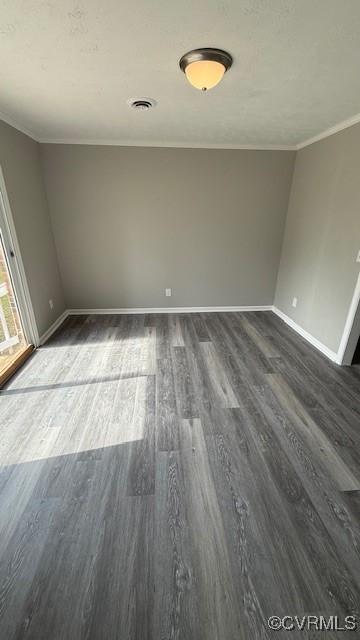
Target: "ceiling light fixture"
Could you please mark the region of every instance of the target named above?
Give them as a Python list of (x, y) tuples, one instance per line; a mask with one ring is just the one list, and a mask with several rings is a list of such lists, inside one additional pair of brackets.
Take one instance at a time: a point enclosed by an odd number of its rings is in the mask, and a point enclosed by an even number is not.
[(200, 90), (205, 91), (212, 88), (218, 84), (227, 70), (231, 67), (233, 60), (231, 55), (225, 51), (213, 48), (201, 48), (187, 52), (179, 61), (179, 66), (186, 76), (191, 85)]

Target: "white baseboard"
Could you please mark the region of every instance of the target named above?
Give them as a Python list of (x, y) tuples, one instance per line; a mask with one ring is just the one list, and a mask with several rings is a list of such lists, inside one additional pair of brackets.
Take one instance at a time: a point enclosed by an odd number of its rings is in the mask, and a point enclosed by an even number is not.
[(141, 314), (162, 314), (176, 313), (223, 312), (235, 312), (258, 311), (271, 311), (273, 307), (270, 305), (261, 305), (257, 306), (234, 306), (212, 307), (171, 307), (149, 308), (119, 308), (97, 309), (68, 309), (68, 315), (104, 315)]
[(39, 345), (44, 345), (51, 336), (69, 315), (124, 315), (128, 314), (179, 313), (217, 312), (272, 311), (272, 305), (259, 305), (257, 306), (235, 306), (213, 307), (172, 307), (150, 308), (119, 308), (69, 309), (64, 311), (54, 323), (50, 326), (48, 330), (41, 335), (39, 341)]
[(130, 308), (86, 309), (69, 309), (63, 312), (59, 317), (40, 338), (40, 345), (43, 345), (58, 328), (69, 315), (116, 315), (137, 314), (188, 313), (235, 312), (262, 311), (271, 311), (281, 318), (284, 322), (332, 361), (341, 365), (341, 359), (340, 354), (333, 351), (305, 330), (288, 316), (275, 306), (269, 305), (257, 305), (255, 306), (234, 306), (212, 307), (171, 307), (149, 308)]
[(49, 328), (40, 337), (39, 342), (40, 346), (44, 345), (51, 336), (59, 327), (69, 315), (69, 311), (65, 310)]
[(332, 361), (338, 364), (340, 364), (338, 353), (334, 352), (304, 329), (279, 309), (275, 305), (272, 309), (274, 313), (278, 316), (289, 326), (306, 340), (313, 346), (321, 352)]

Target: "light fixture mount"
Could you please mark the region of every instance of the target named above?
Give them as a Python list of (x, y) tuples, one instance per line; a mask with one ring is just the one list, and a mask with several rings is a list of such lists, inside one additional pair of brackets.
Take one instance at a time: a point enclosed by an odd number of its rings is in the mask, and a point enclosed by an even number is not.
[(189, 81), (194, 87), (204, 91), (215, 86), (222, 78), (224, 74), (231, 66), (233, 62), (232, 56), (227, 52), (223, 50), (215, 48), (199, 48), (188, 52), (182, 56), (179, 62), (180, 67), (187, 77)]

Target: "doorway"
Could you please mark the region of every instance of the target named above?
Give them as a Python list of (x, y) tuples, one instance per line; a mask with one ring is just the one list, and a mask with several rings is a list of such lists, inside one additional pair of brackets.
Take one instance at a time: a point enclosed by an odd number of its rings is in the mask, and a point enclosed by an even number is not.
[(355, 365), (360, 364), (353, 359), (358, 359), (358, 354), (360, 334), (360, 272), (359, 272), (352, 300), (350, 306), (345, 326), (338, 353), (339, 357), (339, 363), (345, 365)]
[(0, 179), (0, 388), (23, 363), (29, 357), (36, 343), (36, 334), (33, 322), (31, 304), (28, 298), (27, 286), (21, 275), (22, 264), (4, 183), (2, 173)]
[(352, 360), (352, 365), (360, 365), (360, 334), (358, 340)]

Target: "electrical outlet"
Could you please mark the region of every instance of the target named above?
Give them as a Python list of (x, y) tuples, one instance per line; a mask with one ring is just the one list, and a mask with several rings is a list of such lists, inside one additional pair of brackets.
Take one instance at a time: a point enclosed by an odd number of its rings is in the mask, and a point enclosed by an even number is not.
[(166, 288), (165, 291), (165, 296), (167, 297), (171, 297), (172, 295), (172, 289), (170, 288)]
[(295, 309), (297, 307), (297, 303), (298, 301), (297, 297), (294, 297), (292, 301), (292, 305)]
[(49, 299), (49, 306), (51, 310), (52, 310), (54, 306), (53, 301), (52, 299)]
[(356, 262), (360, 263), (360, 249), (357, 255)]

